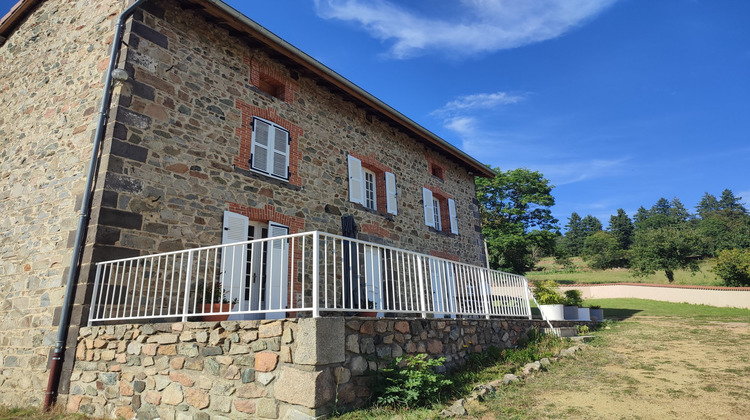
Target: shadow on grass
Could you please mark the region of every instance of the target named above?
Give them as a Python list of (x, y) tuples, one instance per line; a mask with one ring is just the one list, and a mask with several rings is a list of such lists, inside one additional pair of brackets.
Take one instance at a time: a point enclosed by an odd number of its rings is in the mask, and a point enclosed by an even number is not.
[(604, 315), (605, 319), (624, 320), (632, 317), (636, 314), (643, 311), (641, 310), (633, 309), (617, 308), (613, 308), (605, 307), (604, 310)]

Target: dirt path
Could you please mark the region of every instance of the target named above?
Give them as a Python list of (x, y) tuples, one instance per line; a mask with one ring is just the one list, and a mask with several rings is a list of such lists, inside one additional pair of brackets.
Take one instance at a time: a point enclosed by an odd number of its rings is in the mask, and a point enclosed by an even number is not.
[(550, 371), (529, 379), (524, 385), (503, 390), (496, 399), (469, 409), (478, 418), (550, 418), (623, 419), (750, 419), (750, 323), (726, 323), (660, 318), (641, 317), (617, 325), (604, 336), (604, 342), (600, 345), (589, 346), (576, 360), (558, 364)]

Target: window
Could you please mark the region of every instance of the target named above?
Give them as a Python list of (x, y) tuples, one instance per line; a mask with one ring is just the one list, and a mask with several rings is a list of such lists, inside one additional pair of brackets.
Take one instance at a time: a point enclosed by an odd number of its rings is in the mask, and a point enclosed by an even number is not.
[[(435, 194), (428, 188), (423, 188), (423, 200), (425, 224), (439, 231), (448, 231), (454, 234), (458, 234), (458, 226), (456, 205), (454, 200), (445, 198), (441, 195)], [(445, 221), (443, 217), (445, 209), (450, 217)]]
[(361, 160), (349, 154), (348, 159), (349, 191), (349, 198), (351, 202), (358, 203), (369, 209), (386, 212), (397, 215), (397, 196), (396, 179), (393, 173), (377, 169), (377, 165), (369, 165), (365, 168)]
[(433, 205), (434, 221), (434, 225), (433, 227), (437, 230), (442, 230), (442, 224), (440, 210), (440, 205), (439, 201), (435, 198), (432, 199)]
[(289, 170), (289, 146), (290, 142), (289, 131), (271, 122), (255, 117), (253, 120), (253, 126), (250, 163), (251, 169), (271, 176), (277, 178), (288, 180), (290, 175)]
[(369, 170), (363, 168), (364, 180), (364, 206), (377, 211), (376, 188), (375, 173)]

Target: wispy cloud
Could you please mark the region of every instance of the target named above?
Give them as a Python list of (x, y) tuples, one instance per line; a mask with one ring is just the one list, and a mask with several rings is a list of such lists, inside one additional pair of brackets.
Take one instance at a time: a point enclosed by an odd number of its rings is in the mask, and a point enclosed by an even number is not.
[(324, 18), (355, 22), (361, 25), (375, 38), (392, 42), (391, 53), (398, 58), (405, 58), (426, 52), (436, 51), (452, 55), (465, 55), (514, 48), (555, 38), (599, 14), (617, 0), (432, 0), (427, 9), (451, 11), (437, 16), (428, 16), (423, 12), (384, 0), (314, 0), (317, 13)]
[(505, 92), (496, 92), (494, 93), (482, 93), (463, 96), (447, 103), (444, 106), (433, 112), (434, 115), (444, 115), (476, 110), (487, 109), (491, 109), (501, 105), (515, 104), (525, 99), (523, 95), (513, 94)]

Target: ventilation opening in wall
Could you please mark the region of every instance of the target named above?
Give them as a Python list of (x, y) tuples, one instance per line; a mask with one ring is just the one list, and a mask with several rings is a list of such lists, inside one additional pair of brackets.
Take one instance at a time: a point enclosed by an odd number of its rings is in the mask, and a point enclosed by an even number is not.
[(432, 175), (442, 180), (444, 180), (444, 169), (441, 167), (435, 164), (430, 164), (430, 171)]
[(262, 75), (260, 78), (258, 88), (263, 92), (271, 96), (275, 97), (279, 99), (284, 100), (284, 96), (285, 92), (284, 85), (278, 81), (270, 77)]

